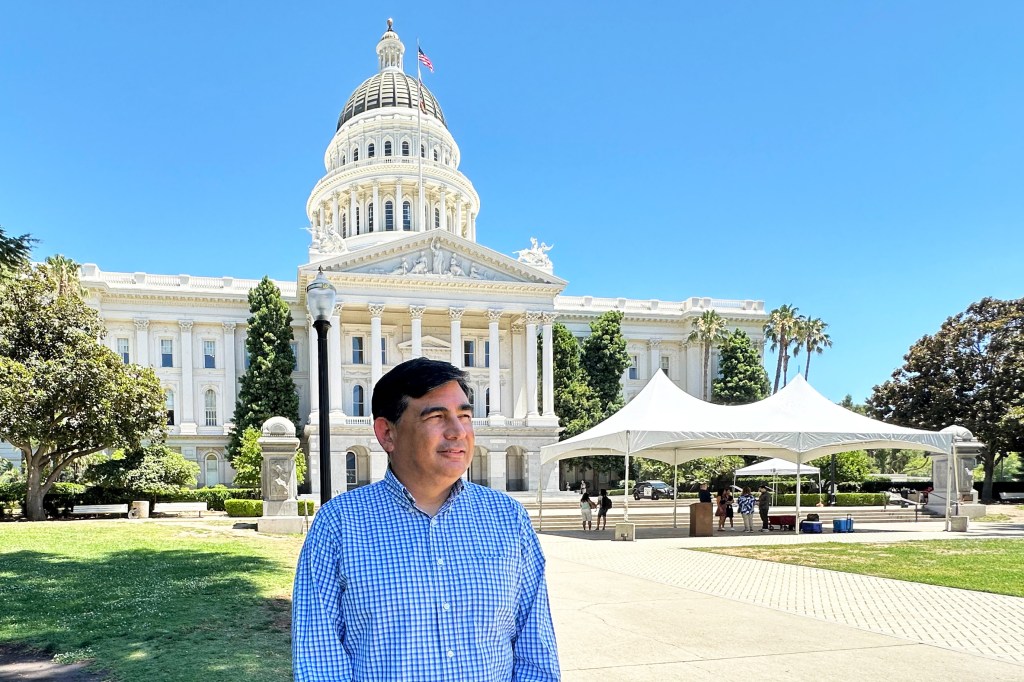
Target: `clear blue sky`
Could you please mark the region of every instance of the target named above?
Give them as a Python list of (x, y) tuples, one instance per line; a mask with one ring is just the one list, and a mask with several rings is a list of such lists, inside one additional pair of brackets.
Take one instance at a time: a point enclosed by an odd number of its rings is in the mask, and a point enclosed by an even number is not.
[(478, 241), (507, 254), (526, 246), (531, 235), (554, 245), (555, 273), (571, 282), (565, 293), (677, 300), (692, 296), (763, 299), (769, 309), (787, 302), (828, 322), (835, 347), (811, 361), (810, 382), (834, 401), (850, 392), (859, 402), (899, 364), (909, 345), (981, 296), (1024, 297), (1020, 263), (1024, 260), (1024, 2), (852, 2), (480, 3), (56, 2), (0, 1), (0, 222), (12, 233), (39, 237), (36, 259), (58, 252), (106, 270), (292, 279), (306, 254), (304, 202), (323, 170), (322, 157), (348, 95), (377, 68), (374, 48), (390, 15), (407, 48), (406, 70), (415, 72), (412, 54), (417, 36), (437, 69), (425, 79), (439, 100), (463, 155), (462, 169), (482, 195)]

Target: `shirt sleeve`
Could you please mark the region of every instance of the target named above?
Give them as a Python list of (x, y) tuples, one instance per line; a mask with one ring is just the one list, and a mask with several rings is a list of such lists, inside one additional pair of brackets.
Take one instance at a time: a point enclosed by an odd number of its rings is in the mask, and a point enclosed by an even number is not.
[(516, 618), (517, 634), (514, 646), (513, 681), (518, 682), (547, 682), (561, 680), (554, 629), (550, 612), (547, 587), (544, 572), (545, 560), (537, 538), (525, 510), (520, 510), (520, 538), (522, 549), (523, 569), (521, 579), (521, 586)]
[(344, 584), (339, 572), (339, 552), (335, 522), (322, 509), (317, 515), (300, 554), (293, 591), (292, 632), (292, 653), (294, 681), (299, 682), (344, 682), (352, 679), (351, 661), (343, 646), (345, 626), (341, 605), (341, 596), (344, 590)]

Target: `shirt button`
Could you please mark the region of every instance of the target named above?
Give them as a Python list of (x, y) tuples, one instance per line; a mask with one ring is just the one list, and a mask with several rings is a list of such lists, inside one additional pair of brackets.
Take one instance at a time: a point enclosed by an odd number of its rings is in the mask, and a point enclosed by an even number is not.
[(445, 563), (443, 558), (438, 558), (437, 561), (437, 565), (440, 566), (444, 566), (444, 562)]
[(442, 604), (442, 610), (446, 612), (450, 610), (450, 607), (449, 603), (445, 602), (443, 603)]
[(453, 653), (455, 652), (450, 649), (447, 652), (448, 659), (449, 658), (453, 658), (455, 654)]

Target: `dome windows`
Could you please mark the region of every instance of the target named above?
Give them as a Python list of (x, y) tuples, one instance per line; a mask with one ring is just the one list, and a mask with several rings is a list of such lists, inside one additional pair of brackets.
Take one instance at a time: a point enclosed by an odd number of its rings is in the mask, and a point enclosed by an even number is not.
[(394, 231), (394, 205), (391, 200), (387, 200), (384, 205), (385, 213), (385, 231)]
[(375, 154), (375, 146), (372, 142), (367, 145), (367, 158), (374, 158)]
[(374, 206), (372, 202), (367, 205), (367, 232), (374, 232)]
[(411, 203), (408, 201), (404, 201), (402, 208), (402, 227), (403, 231), (411, 231), (411, 217), (412, 213), (411, 208)]
[(388, 157), (392, 156), (392, 141), (388, 140), (384, 142), (384, 157)]
[(358, 162), (359, 160), (359, 151), (357, 147), (352, 149), (352, 156), (353, 162)]
[(408, 141), (403, 141), (401, 144), (401, 155), (406, 157), (410, 155), (410, 146)]

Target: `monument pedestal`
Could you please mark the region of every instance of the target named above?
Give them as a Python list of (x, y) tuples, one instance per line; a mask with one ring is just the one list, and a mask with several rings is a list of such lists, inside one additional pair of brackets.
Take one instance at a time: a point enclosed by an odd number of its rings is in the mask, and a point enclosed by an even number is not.
[(257, 526), (257, 531), (261, 533), (280, 534), (302, 534), (305, 530), (305, 525), (303, 517), (297, 516), (265, 516), (258, 519)]

